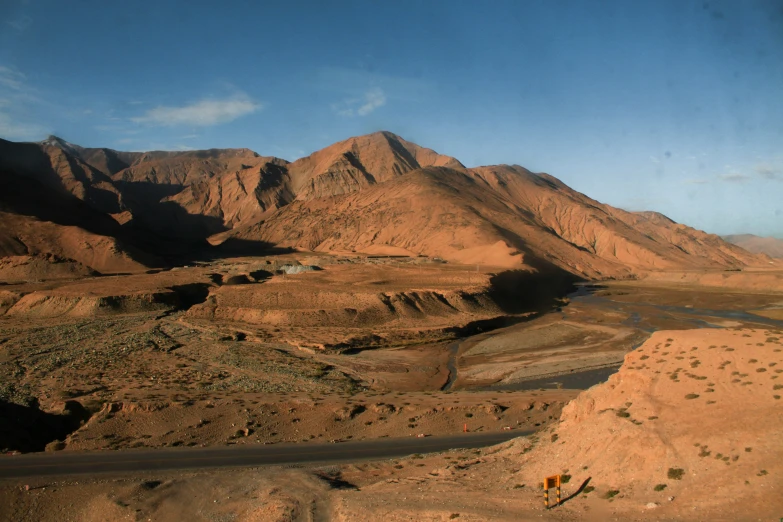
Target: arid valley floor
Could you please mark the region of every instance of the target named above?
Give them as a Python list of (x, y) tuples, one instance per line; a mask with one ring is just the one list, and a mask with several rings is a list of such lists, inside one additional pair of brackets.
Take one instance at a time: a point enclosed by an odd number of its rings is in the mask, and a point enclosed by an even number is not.
[[(237, 520), (448, 520), (518, 520), (543, 516), (554, 519), (660, 519), (771, 516), (781, 508), (780, 407), (777, 378), (783, 365), (783, 293), (661, 281), (605, 282), (526, 304), (527, 309), (505, 312), (496, 295), (497, 271), (416, 258), (287, 254), (260, 258), (235, 258), (151, 273), (4, 285), (0, 336), (3, 398), (17, 406), (21, 425), (3, 434), (10, 450), (39, 451), (127, 450), (156, 447), (301, 443), (458, 434), (463, 431), (539, 430), (538, 435), (491, 448), (322, 467), (86, 476), (4, 481), (1, 491), (4, 516), (8, 520), (221, 519), (234, 512)], [(568, 496), (589, 476), (590, 488), (555, 510), (544, 511), (537, 483), (554, 472), (574, 476), (563, 489)], [(660, 466), (688, 470), (681, 484), (647, 469), (650, 452), (664, 452)], [(600, 385), (562, 409), (584, 389), (605, 379), (626, 361), (609, 382), (628, 388), (621, 396)], [(696, 486), (706, 480), (727, 491), (711, 499)], [(599, 406), (611, 415), (573, 427), (575, 418), (597, 415)], [(654, 382), (682, 382), (682, 398)], [(674, 434), (645, 431), (659, 423)], [(714, 413), (704, 409), (704, 398), (715, 399)], [(691, 457), (698, 452), (720, 454), (717, 469), (713, 456)], [(732, 501), (735, 481), (745, 501)], [(703, 396), (691, 404), (687, 391)], [(781, 274), (767, 271), (759, 276), (779, 278)], [(658, 483), (667, 483), (662, 493), (653, 491)]]

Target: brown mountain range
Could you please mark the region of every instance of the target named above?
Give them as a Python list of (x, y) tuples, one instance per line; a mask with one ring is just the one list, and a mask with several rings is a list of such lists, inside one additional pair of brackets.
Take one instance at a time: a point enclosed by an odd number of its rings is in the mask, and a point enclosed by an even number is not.
[(208, 252), (230, 245), (244, 245), (246, 254), (274, 247), (288, 247), (321, 252), (424, 255), (460, 263), (543, 270), (557, 269), (585, 278), (628, 277), (653, 270), (738, 269), (747, 266), (769, 266), (769, 257), (749, 253), (714, 236), (674, 222), (656, 212), (630, 213), (595, 201), (546, 174), (535, 174), (515, 164), (467, 168), (457, 160), (414, 144), (386, 131), (342, 141), (294, 162), (263, 156), (246, 149), (218, 149), (182, 152), (121, 152), (103, 148), (83, 148), (53, 137), (39, 143), (0, 142), (0, 256), (44, 256), (102, 272), (134, 271), (181, 260), (183, 253)]

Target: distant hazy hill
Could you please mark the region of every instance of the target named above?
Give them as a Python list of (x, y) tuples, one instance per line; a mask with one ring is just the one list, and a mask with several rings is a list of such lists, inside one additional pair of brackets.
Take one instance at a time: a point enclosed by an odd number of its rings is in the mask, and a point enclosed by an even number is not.
[(783, 258), (783, 240), (771, 237), (762, 237), (750, 234), (739, 234), (737, 235), (727, 235), (722, 237), (727, 241), (753, 253), (760, 253), (769, 255), (770, 257)]

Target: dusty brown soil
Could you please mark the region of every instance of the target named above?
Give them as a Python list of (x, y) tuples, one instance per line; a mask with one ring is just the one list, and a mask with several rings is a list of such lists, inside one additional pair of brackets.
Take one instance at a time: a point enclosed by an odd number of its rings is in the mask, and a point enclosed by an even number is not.
[[(307, 266), (292, 256), (271, 258), (239, 258), (206, 265), (150, 273), (4, 285), (1, 296), (4, 314), (0, 320), (0, 368), (6, 377), (0, 385), (2, 400), (51, 412), (61, 412), (65, 401), (76, 401), (93, 415), (74, 433), (49, 447), (67, 450), (324, 440), (461, 432), (466, 422), (477, 430), (541, 426), (555, 418), (574, 393), (566, 391), (515, 395), (497, 393), (435, 394), (450, 381), (454, 353), (447, 344), (471, 324), (499, 317), (511, 320), (526, 320), (526, 313), (507, 315), (494, 297), (490, 274), (416, 259), (398, 260), (298, 256)], [(33, 427), (14, 430), (10, 438), (24, 439)], [(7, 449), (21, 449), (7, 439)]]
[[(758, 378), (776, 381), (780, 337), (753, 317), (774, 318), (782, 306), (780, 293), (638, 282), (606, 283), (592, 293), (564, 299), (548, 299), (527, 311), (511, 310), (496, 289), (495, 271), (434, 262), (426, 259), (292, 254), (283, 256), (227, 259), (169, 271), (7, 284), (0, 291), (0, 393), (5, 401), (78, 419), (73, 432), (47, 448), (61, 451), (368, 439), (382, 437), (450, 434), (468, 430), (551, 429), (528, 441), (480, 452), (461, 452), (322, 469), (323, 479), (306, 470), (158, 474), (33, 483), (43, 488), (22, 492), (14, 482), (0, 485), (0, 502), (10, 520), (165, 518), (215, 519), (233, 512), (239, 520), (369, 520), (381, 515), (384, 520), (452, 520), (518, 520), (541, 515), (555, 519), (671, 519), (720, 512), (708, 495), (693, 494), (706, 479), (728, 493), (752, 487), (723, 481), (716, 469), (741, 469), (743, 480), (759, 486), (747, 467), (778, 456), (761, 438), (768, 428), (745, 429), (780, 407), (772, 393), (763, 399)], [(624, 362), (622, 373), (568, 405), (561, 426), (554, 428), (563, 406), (579, 394), (577, 390), (473, 391), (481, 386), (517, 383), (545, 375), (566, 374)], [(541, 509), (538, 475), (566, 470), (577, 486), (588, 470), (597, 490), (548, 513)], [(675, 455), (674, 467), (700, 471), (666, 487), (672, 502), (646, 491), (658, 484), (658, 461)], [(704, 470), (685, 444), (704, 425), (710, 432), (693, 440), (722, 459)], [(218, 499), (185, 501), (203, 489), (215, 491)], [(611, 502), (597, 497), (613, 488), (622, 491)], [(562, 447), (550, 436), (586, 442)], [(645, 473), (632, 479), (615, 471), (628, 468)], [(704, 387), (671, 395), (688, 382)], [(701, 323), (745, 330), (691, 328)], [(764, 465), (770, 480), (779, 485), (774, 466)], [(642, 439), (651, 453), (630, 452)], [(76, 401), (89, 413), (83, 419), (79, 409), (64, 401)], [(596, 413), (623, 409), (630, 417)], [(727, 319), (720, 312), (754, 313)], [(560, 462), (563, 458), (585, 461), (577, 466)], [(10, 437), (29, 434), (25, 425)], [(693, 496), (695, 505), (679, 501)]]
[[(7, 520), (215, 520), (219, 519), (284, 521), (301, 520), (474, 520), (760, 520), (775, 519), (783, 508), (780, 492), (783, 456), (776, 436), (782, 430), (781, 400), (776, 385), (783, 360), (783, 335), (776, 330), (718, 329), (660, 332), (627, 356), (623, 368), (607, 382), (583, 393), (564, 409), (561, 422), (528, 439), (522, 438), (488, 449), (412, 456), (408, 458), (305, 469), (228, 470), (205, 473), (151, 473), (64, 480), (28, 480), (29, 492), (18, 484), (0, 483), (0, 505)], [(562, 473), (564, 504), (546, 511), (539, 483), (544, 476)]]

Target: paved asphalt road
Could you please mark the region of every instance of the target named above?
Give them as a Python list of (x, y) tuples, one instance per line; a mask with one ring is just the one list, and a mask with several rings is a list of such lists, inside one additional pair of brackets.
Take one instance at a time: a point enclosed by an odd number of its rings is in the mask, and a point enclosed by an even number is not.
[(85, 474), (242, 467), (295, 464), (306, 465), (402, 457), (410, 454), (435, 452), (458, 448), (476, 448), (492, 445), (517, 437), (528, 435), (534, 431), (511, 430), (502, 432), (472, 433), (463, 435), (419, 438), (386, 438), (353, 442), (311, 444), (241, 445), (205, 448), (173, 448), (149, 450), (131, 450), (88, 452), (63, 452), (0, 456), (0, 479)]

